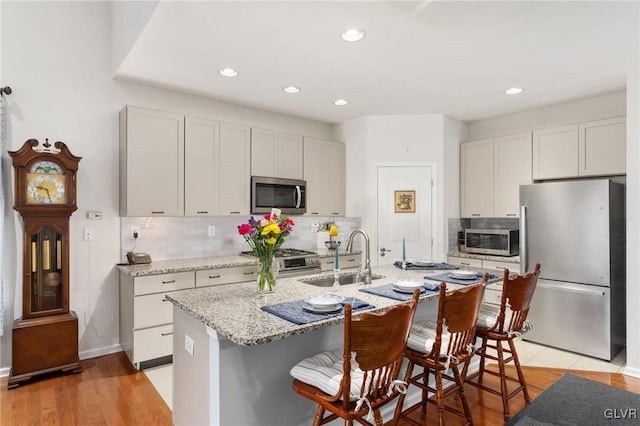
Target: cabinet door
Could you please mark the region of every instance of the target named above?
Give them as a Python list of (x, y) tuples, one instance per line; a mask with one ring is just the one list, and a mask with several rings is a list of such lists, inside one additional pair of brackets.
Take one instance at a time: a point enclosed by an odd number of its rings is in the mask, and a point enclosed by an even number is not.
[(274, 131), (255, 128), (251, 128), (251, 175), (255, 176), (278, 177), (278, 133)]
[(251, 281), (255, 281), (257, 276), (257, 265), (252, 265), (250, 266), (246, 266), (201, 270), (196, 271), (196, 287), (202, 287), (244, 282)]
[(532, 137), (530, 132), (502, 137), (494, 138), (494, 148), (493, 152), (494, 170), (493, 180), (494, 184), (493, 194), (494, 200), (493, 217), (519, 217), (519, 185), (532, 184)]
[(185, 117), (185, 216), (208, 216), (217, 215), (219, 211), (218, 183), (219, 147), (219, 122), (197, 118)]
[(184, 216), (184, 117), (180, 115), (130, 106), (126, 106), (121, 113), (121, 216)]
[(578, 125), (542, 130), (533, 131), (533, 179), (548, 179), (574, 177), (578, 176)]
[(494, 171), (493, 160), (493, 139), (486, 139), (475, 141), (462, 143), (460, 147), (461, 169), (461, 217), (493, 217), (493, 175)]
[(344, 216), (345, 204), (345, 162), (344, 157), (345, 155), (344, 144), (329, 142), (324, 145), (323, 150), (323, 204), (326, 215), (333, 216)]
[(220, 162), (219, 198), (220, 204), (219, 210), (221, 215), (249, 215), (250, 206), (250, 127), (228, 123), (220, 123), (220, 158), (225, 159)]
[(483, 265), (482, 264), (482, 260), (480, 259), (456, 256), (448, 256), (447, 263), (464, 268), (468, 267), (482, 269)]
[(302, 136), (281, 133), (279, 134), (278, 155), (278, 176), (282, 178), (297, 179), (303, 179), (303, 140)]
[(579, 124), (579, 176), (607, 175), (619, 175), (626, 174), (626, 120), (624, 116), (616, 118)]
[(306, 215), (319, 215), (324, 211), (322, 202), (323, 192), (323, 165), (322, 160), (323, 142), (308, 138), (304, 138), (304, 179), (306, 182)]

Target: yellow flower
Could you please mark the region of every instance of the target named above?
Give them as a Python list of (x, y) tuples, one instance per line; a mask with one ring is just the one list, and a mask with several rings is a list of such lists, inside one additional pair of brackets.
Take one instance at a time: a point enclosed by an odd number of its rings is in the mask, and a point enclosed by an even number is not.
[(279, 225), (276, 223), (271, 223), (263, 228), (261, 232), (262, 235), (265, 236), (271, 233), (278, 235), (281, 231)]
[(268, 239), (267, 238), (266, 243), (270, 245), (274, 245), (276, 243), (277, 239), (274, 237), (272, 237)]

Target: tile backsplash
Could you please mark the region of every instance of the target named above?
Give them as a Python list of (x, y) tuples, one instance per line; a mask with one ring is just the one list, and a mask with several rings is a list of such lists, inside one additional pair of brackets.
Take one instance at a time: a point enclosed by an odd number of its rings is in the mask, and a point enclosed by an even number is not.
[[(121, 217), (121, 257), (123, 261), (127, 251), (148, 252), (153, 260), (161, 260), (230, 255), (249, 250), (248, 243), (237, 233), (237, 226), (248, 221), (248, 216), (221, 216), (217, 217)], [(341, 217), (337, 218), (325, 217), (290, 216), (295, 223), (294, 229), (285, 242), (283, 247), (317, 251), (319, 246), (324, 249), (323, 237), (314, 225), (334, 221), (340, 231), (335, 240), (346, 242), (351, 231), (360, 227), (360, 218)], [(132, 239), (132, 227), (139, 228), (139, 236), (137, 240)], [(209, 236), (209, 227), (215, 227), (215, 236)], [(360, 239), (354, 241), (354, 249), (359, 249)]]

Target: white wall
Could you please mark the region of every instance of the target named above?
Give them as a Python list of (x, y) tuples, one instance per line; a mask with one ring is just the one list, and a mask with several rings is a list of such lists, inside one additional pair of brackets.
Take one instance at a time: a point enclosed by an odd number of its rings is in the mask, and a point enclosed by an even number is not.
[[(125, 104), (130, 104), (202, 117), (211, 118), (324, 139), (332, 139), (332, 129), (330, 125), (130, 83), (112, 80), (110, 12), (110, 2), (8, 2), (1, 2), (2, 84), (11, 86), (14, 92), (7, 100), (7, 149), (16, 150), (29, 138), (65, 142), (74, 154), (82, 157), (78, 173), (78, 210), (70, 219), (71, 265), (71, 309), (76, 311), (79, 317), (80, 355), (84, 358), (118, 350), (118, 307), (117, 278), (113, 267), (120, 259), (120, 220), (118, 210), (118, 112)], [(0, 375), (6, 374), (11, 363), (11, 323), (22, 314), (21, 281), (17, 271), (21, 270), (22, 255), (21, 238), (21, 218), (12, 210), (13, 200), (12, 166), (5, 150), (2, 157), (5, 174), (6, 210), (4, 220), (2, 271), (5, 284), (5, 335), (0, 338)], [(95, 238), (92, 242), (82, 241), (82, 230), (86, 225), (95, 229)], [(90, 221), (85, 217), (88, 210), (101, 210), (104, 214), (102, 221)]]
[(362, 216), (362, 226), (372, 235), (372, 252), (376, 253), (375, 222), (376, 207), (375, 203), (376, 190), (375, 166), (384, 163), (427, 162), (435, 164), (436, 196), (436, 218), (437, 228), (433, 230), (435, 241), (434, 258), (444, 261), (447, 249), (446, 224), (447, 215), (458, 217), (458, 205), (459, 137), (466, 136), (466, 130), (462, 123), (439, 114), (422, 114), (418, 115), (388, 116), (371, 116), (349, 121), (336, 126), (336, 137), (345, 142), (347, 153), (346, 189), (347, 209), (347, 216)]

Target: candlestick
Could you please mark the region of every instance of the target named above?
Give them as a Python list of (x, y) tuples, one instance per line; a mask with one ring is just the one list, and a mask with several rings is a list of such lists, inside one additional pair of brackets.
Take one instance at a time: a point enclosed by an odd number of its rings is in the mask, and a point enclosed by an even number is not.
[(402, 261), (405, 262), (406, 260), (405, 243), (405, 238), (403, 238), (402, 241)]
[(336, 245), (335, 254), (334, 269), (339, 270), (339, 250), (337, 246)]

